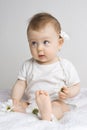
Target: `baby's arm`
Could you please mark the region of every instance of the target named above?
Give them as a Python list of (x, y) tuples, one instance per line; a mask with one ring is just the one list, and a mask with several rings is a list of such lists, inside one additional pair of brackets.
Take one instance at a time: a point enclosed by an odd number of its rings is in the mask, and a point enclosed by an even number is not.
[(78, 94), (80, 90), (80, 84), (78, 84), (80, 83), (76, 84), (70, 87), (62, 87), (61, 91), (59, 93), (59, 98), (63, 100), (64, 99), (75, 97), (77, 94), (78, 96)]
[(26, 86), (26, 81), (24, 80), (17, 80), (12, 90), (12, 96), (13, 104), (15, 105), (19, 103), (24, 93)]

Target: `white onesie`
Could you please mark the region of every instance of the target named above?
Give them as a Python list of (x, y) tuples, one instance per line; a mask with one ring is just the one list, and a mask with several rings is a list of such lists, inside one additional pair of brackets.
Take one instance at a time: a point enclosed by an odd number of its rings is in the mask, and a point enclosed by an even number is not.
[[(24, 62), (23, 66), (21, 68), (18, 75), (18, 79), (22, 80), (26, 80), (27, 82), (27, 87), (25, 91), (25, 95), (26, 94), (28, 98), (28, 102), (32, 104), (33, 103), (35, 103), (35, 92), (38, 90), (44, 90), (48, 92), (50, 96), (51, 100), (52, 101), (58, 99), (58, 93), (63, 86), (67, 86), (69, 87), (80, 82), (77, 72), (75, 68), (72, 64), (72, 63), (65, 59), (60, 58), (60, 60), (56, 62), (51, 64), (43, 65), (38, 63), (32, 58)], [(71, 103), (72, 104), (70, 100), (68, 100), (67, 103)]]

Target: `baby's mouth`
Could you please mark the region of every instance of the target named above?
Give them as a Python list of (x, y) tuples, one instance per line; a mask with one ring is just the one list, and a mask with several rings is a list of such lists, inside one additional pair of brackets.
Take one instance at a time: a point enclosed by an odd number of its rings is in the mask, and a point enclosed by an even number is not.
[(41, 58), (45, 57), (45, 55), (38, 55), (39, 58)]

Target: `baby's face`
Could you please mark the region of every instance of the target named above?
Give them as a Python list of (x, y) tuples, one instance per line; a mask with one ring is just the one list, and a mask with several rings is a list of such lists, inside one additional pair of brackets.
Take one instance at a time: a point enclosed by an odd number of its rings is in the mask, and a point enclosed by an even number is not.
[(58, 51), (59, 49), (60, 51), (61, 46), (59, 36), (56, 31), (52, 24), (48, 24), (44, 27), (41, 27), (43, 28), (37, 31), (35, 30), (30, 30), (29, 33), (29, 44), (31, 52), (32, 55), (34, 59), (35, 59), (41, 64), (49, 64), (57, 61), (58, 59), (57, 55)]

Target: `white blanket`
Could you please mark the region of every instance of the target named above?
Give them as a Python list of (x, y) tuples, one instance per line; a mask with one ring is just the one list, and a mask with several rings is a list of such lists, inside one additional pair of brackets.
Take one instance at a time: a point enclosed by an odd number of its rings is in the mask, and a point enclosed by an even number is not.
[[(87, 89), (85, 88), (83, 89), (82, 89), (80, 94), (78, 98), (75, 100), (78, 100), (80, 105), (79, 104), (79, 108), (76, 109), (66, 113), (62, 119), (57, 121), (57, 122), (48, 121), (44, 121), (40, 120), (33, 114), (28, 114), (13, 112), (0, 112), (0, 130), (38, 130), (36, 129), (43, 130), (87, 130)], [(0, 97), (1, 101), (6, 101), (9, 96), (9, 91), (7, 90), (1, 90), (0, 93)]]

